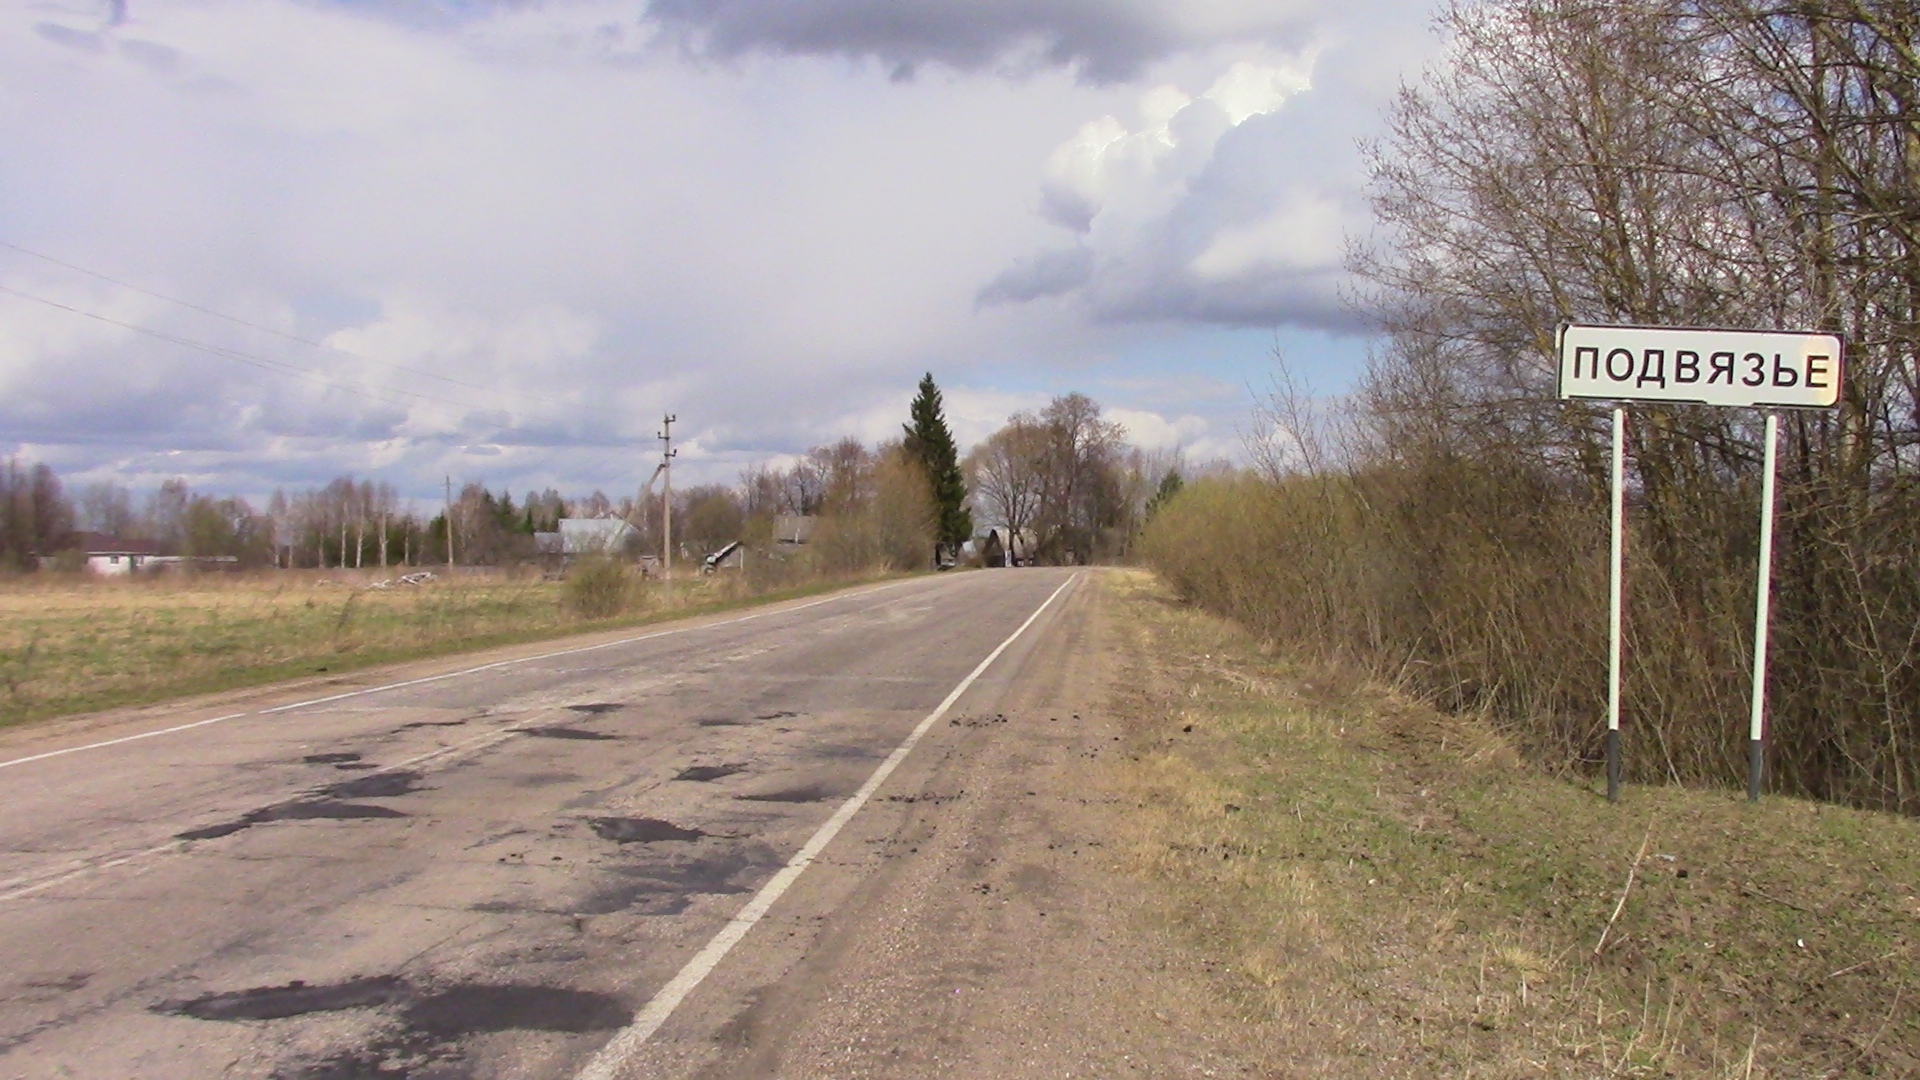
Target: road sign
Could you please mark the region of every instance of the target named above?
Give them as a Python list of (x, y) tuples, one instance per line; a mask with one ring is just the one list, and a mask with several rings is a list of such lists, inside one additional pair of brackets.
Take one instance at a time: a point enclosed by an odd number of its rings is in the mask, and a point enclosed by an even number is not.
[(1777, 408), (1832, 408), (1838, 404), (1843, 370), (1843, 342), (1837, 335), (1739, 330), (1564, 324), (1559, 331), (1558, 397), (1613, 401), (1612, 429), (1607, 772), (1609, 801), (1618, 800), (1621, 771), (1620, 735), (1625, 506), (1626, 403), (1684, 403), (1766, 409), (1759, 562), (1749, 734), (1748, 798), (1758, 801), (1764, 777), (1765, 699), (1778, 428)]
[(1657, 403), (1689, 403), (1750, 408), (1830, 408), (1839, 401), (1843, 360), (1841, 338), (1831, 334), (1567, 324), (1559, 333), (1559, 397)]

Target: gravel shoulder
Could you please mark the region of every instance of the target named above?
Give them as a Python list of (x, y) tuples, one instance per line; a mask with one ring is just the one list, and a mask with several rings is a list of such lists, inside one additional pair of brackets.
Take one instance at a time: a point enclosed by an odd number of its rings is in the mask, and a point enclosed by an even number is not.
[(798, 885), (749, 958), (734, 962), (661, 1033), (632, 1076), (837, 1077), (1227, 1076), (1257, 1074), (1257, 1033), (1240, 1023), (1212, 967), (1172, 915), (1167, 892), (1138, 873), (1129, 750), (1138, 680), (1153, 673), (1116, 611), (1111, 572), (1092, 572), (1029, 651), (1011, 658), (976, 691), (985, 710), (965, 703), (836, 843), (829, 870)]

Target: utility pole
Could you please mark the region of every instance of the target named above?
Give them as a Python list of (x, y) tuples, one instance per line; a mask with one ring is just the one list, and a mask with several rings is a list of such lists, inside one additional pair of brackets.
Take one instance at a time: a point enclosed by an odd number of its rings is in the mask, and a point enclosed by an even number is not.
[(447, 564), (450, 575), (455, 564), (454, 529), (451, 498), (451, 481), (449, 473), (445, 480), (445, 518), (447, 542)]
[(656, 436), (663, 442), (662, 465), (664, 476), (663, 513), (663, 575), (670, 580), (672, 563), (672, 541), (671, 516), (672, 504), (671, 461), (678, 454), (672, 447), (671, 426), (677, 419), (677, 415), (664, 415), (662, 431)]

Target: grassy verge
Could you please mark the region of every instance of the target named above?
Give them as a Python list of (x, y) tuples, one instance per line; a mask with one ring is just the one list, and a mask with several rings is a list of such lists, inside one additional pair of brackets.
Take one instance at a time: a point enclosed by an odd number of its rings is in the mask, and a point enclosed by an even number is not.
[(647, 587), (621, 615), (584, 618), (570, 611), (561, 584), (537, 576), (463, 576), (415, 587), (367, 589), (363, 580), (299, 572), (244, 577), (214, 576), (119, 582), (27, 578), (0, 585), (0, 727), (62, 715), (262, 684), (279, 680), (655, 622), (831, 591), (869, 578), (836, 578), (767, 591), (752, 590), (736, 579), (707, 578)]
[(1176, 606), (1148, 574), (1110, 575), (1134, 674), (1115, 702), (1131, 729), (1125, 779), (1136, 804), (1131, 859), (1139, 874), (1167, 885), (1181, 929), (1221, 968), (1228, 995), (1259, 1032), (1278, 1076), (1920, 1076), (1920, 821), (1783, 798), (1752, 806), (1726, 792), (1634, 786), (1613, 806), (1590, 787), (1531, 771), (1485, 724), (1448, 716), (1332, 671), (1279, 659), (1235, 625)]

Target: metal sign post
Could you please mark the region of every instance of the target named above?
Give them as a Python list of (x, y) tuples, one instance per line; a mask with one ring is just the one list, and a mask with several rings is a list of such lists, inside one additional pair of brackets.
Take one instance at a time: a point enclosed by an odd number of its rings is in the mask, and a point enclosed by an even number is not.
[(1759, 557), (1749, 733), (1748, 792), (1750, 801), (1759, 802), (1764, 776), (1764, 714), (1768, 643), (1770, 620), (1770, 601), (1778, 428), (1778, 415), (1770, 411), (1766, 416)]
[(1835, 408), (1839, 400), (1844, 357), (1842, 339), (1831, 334), (1565, 324), (1559, 332), (1558, 394), (1560, 398), (1613, 401), (1612, 520), (1609, 599), (1607, 776), (1609, 801), (1618, 801), (1622, 773), (1620, 735), (1623, 601), (1625, 404), (1631, 402), (1706, 405), (1766, 409), (1760, 545), (1748, 755), (1748, 795), (1757, 802), (1763, 785), (1765, 756), (1765, 703), (1778, 429), (1777, 408)]
[(1625, 408), (1617, 405), (1612, 411), (1611, 515), (1608, 668), (1607, 798), (1614, 803), (1618, 801), (1621, 778), (1620, 736), (1624, 545)]

